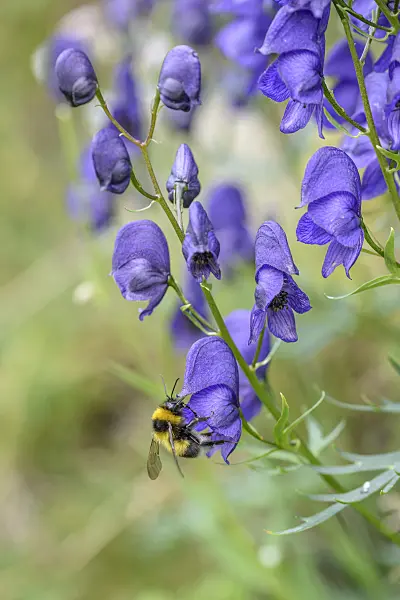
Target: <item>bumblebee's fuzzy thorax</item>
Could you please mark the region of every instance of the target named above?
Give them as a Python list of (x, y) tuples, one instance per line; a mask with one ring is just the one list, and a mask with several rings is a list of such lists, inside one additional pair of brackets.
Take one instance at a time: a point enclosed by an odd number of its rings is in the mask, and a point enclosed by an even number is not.
[(172, 411), (163, 406), (159, 406), (154, 412), (152, 416), (153, 426), (154, 431), (168, 431), (168, 423), (171, 423), (171, 425), (183, 425), (184, 421), (183, 416)]

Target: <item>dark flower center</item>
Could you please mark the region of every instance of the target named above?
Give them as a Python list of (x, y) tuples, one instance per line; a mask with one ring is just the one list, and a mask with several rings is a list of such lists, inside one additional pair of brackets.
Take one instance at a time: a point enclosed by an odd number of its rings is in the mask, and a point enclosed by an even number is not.
[(211, 252), (207, 251), (203, 252), (194, 254), (192, 260), (194, 264), (195, 268), (196, 268), (200, 270), (205, 267), (209, 265), (209, 263), (213, 260), (213, 256)]
[(273, 310), (275, 312), (277, 312), (283, 309), (288, 303), (288, 293), (285, 291), (281, 291), (279, 294), (274, 297), (269, 306), (269, 308)]

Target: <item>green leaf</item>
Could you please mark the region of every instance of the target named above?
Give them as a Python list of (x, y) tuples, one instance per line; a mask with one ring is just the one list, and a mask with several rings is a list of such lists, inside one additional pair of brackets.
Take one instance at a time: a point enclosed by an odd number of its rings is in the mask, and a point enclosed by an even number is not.
[(375, 288), (392, 284), (400, 284), (400, 277), (395, 277), (392, 275), (385, 275), (376, 278), (367, 282), (363, 284), (355, 290), (347, 294), (340, 296), (332, 296), (326, 295), (327, 299), (336, 300), (344, 299), (359, 293)]
[(289, 407), (286, 400), (285, 396), (280, 392), (282, 403), (281, 413), (280, 417), (276, 423), (274, 429), (274, 437), (277, 444), (284, 447), (286, 441), (285, 439), (284, 432), (286, 425), (288, 421), (289, 413)]
[(391, 273), (395, 276), (400, 276), (400, 268), (397, 263), (394, 250), (395, 250), (395, 235), (394, 230), (395, 229), (391, 228), (389, 236), (384, 249), (384, 258), (386, 266)]
[(322, 403), (325, 398), (325, 393), (326, 392), (322, 391), (321, 396), (317, 402), (311, 407), (307, 410), (299, 417), (288, 426), (283, 432), (284, 436), (286, 436), (295, 428), (309, 415)]
[(310, 517), (302, 518), (303, 523), (301, 525), (285, 530), (277, 532), (268, 531), (266, 532), (272, 535), (287, 535), (302, 532), (310, 529), (326, 521), (346, 508), (346, 504), (335, 503), (330, 506), (322, 511), (317, 513)]
[(313, 466), (312, 469), (322, 474), (341, 475), (369, 471), (375, 471), (391, 469), (397, 470), (395, 469), (400, 466), (400, 452), (394, 452), (371, 455), (363, 455), (352, 453), (342, 452), (338, 452), (344, 459), (352, 462), (354, 464), (331, 466)]
[(366, 482), (362, 485), (348, 492), (336, 494), (317, 494), (308, 496), (311, 500), (322, 502), (338, 502), (348, 504), (356, 503), (362, 501), (368, 497), (384, 488), (393, 478), (397, 474), (392, 470), (388, 470), (382, 473), (381, 473), (371, 480)]
[(379, 413), (377, 412), (397, 414), (400, 413), (400, 403), (396, 403), (386, 400), (383, 401), (382, 404), (367, 404), (363, 405), (359, 404), (351, 404), (339, 401), (334, 398), (330, 396), (327, 396), (327, 401), (332, 404), (339, 407), (359, 412), (372, 412)]
[(394, 358), (389, 356), (388, 359), (391, 365), (394, 369), (399, 376), (400, 374), (400, 363), (397, 362)]
[(311, 414), (307, 419), (308, 444), (313, 454), (318, 455), (325, 449), (331, 445), (341, 434), (345, 427), (345, 420), (340, 421), (336, 427), (326, 436), (323, 435), (323, 431), (319, 423)]
[[(336, 120), (324, 106), (324, 113), (327, 119), (330, 123), (334, 127), (339, 131), (345, 134), (345, 135), (354, 139), (356, 139), (363, 135), (367, 135), (360, 131), (354, 135), (350, 133), (347, 129)], [(329, 97), (328, 100), (329, 102)]]
[(136, 390), (144, 393), (157, 402), (160, 402), (160, 398), (162, 395), (161, 386), (150, 380), (146, 377), (124, 366), (112, 362), (110, 366), (110, 371), (116, 375), (120, 379)]
[(400, 157), (399, 153), (387, 150), (384, 148), (380, 146), (376, 146), (376, 147), (380, 153), (384, 156), (388, 158), (396, 163), (396, 169), (394, 170), (398, 170), (400, 167)]
[(400, 475), (396, 473), (393, 478), (393, 479), (389, 481), (387, 485), (380, 491), (381, 495), (387, 494), (390, 490), (391, 491), (396, 484), (399, 480), (400, 479)]

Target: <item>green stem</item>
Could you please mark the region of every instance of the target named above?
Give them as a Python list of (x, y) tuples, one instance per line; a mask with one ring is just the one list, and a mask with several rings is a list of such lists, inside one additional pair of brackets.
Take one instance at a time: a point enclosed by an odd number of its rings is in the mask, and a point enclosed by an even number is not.
[(392, 14), (385, 1), (386, 0), (375, 0), (375, 2), (385, 16), (392, 26), (396, 33), (398, 33), (400, 28), (400, 25), (398, 20), (397, 17)]
[(264, 323), (264, 326), (259, 336), (256, 351), (254, 355), (253, 360), (251, 366), (251, 370), (255, 371), (257, 363), (261, 350), (264, 337), (266, 325)]
[(114, 125), (121, 134), (127, 139), (134, 144), (139, 147), (141, 146), (141, 142), (129, 134), (119, 123), (113, 116), (108, 108), (105, 100), (99, 87), (98, 87), (96, 92), (96, 96), (102, 108), (106, 115), (109, 119)]
[(398, 15), (399, 7), (399, 2), (400, 0), (395, 0), (394, 5), (394, 11), (393, 9), (394, 15), (398, 16), (396, 15)]
[(365, 240), (374, 251), (382, 257), (384, 257), (384, 251), (382, 247), (374, 240), (363, 220), (361, 220), (361, 226), (364, 232)]
[(388, 172), (386, 160), (377, 148), (381, 145), (374, 121), (363, 74), (363, 69), (358, 57), (349, 22), (345, 13), (335, 4), (345, 32), (356, 73), (358, 83), (363, 103), (366, 118), (369, 130), (369, 137), (375, 152), (391, 197), (392, 202), (398, 218), (400, 222), (400, 199), (398, 195), (396, 186), (393, 174)]
[(322, 82), (323, 91), (325, 96), (330, 103), (338, 114), (343, 118), (350, 124), (356, 128), (362, 133), (367, 134), (367, 129), (351, 118), (346, 112), (338, 103), (335, 98), (334, 95), (327, 85), (325, 79), (323, 79)]
[(151, 112), (151, 120), (149, 129), (148, 134), (145, 141), (141, 145), (147, 147), (151, 143), (155, 129), (159, 106), (160, 106), (160, 93), (158, 88), (157, 88)]
[(136, 177), (136, 176), (133, 170), (131, 172), (131, 182), (136, 189), (144, 196), (151, 200), (156, 201), (158, 201), (158, 197), (147, 192), (144, 189)]
[(382, 30), (388, 32), (394, 32), (393, 29), (386, 26), (379, 25), (374, 23), (366, 18), (362, 15), (356, 12), (343, 1), (337, 0), (332, 0), (337, 10), (339, 5), (343, 12), (346, 12), (357, 18), (360, 21), (370, 26), (372, 26), (376, 29)]
[[(184, 311), (186, 316), (192, 315), (203, 327), (202, 331), (208, 335), (211, 333), (216, 334), (220, 333), (196, 310), (184, 295), (181, 288), (175, 279), (171, 274), (169, 277), (168, 283), (175, 291), (183, 306), (187, 306), (187, 310)], [(204, 328), (208, 328), (209, 331), (205, 331)]]

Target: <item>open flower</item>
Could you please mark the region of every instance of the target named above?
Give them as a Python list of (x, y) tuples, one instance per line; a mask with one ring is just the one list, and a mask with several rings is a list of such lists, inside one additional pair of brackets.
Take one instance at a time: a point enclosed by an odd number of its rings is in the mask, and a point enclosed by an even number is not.
[(211, 272), (217, 279), (221, 279), (221, 274), (218, 259), (220, 248), (219, 242), (215, 235), (212, 224), (208, 217), (206, 212), (200, 202), (196, 201), (191, 204), (189, 211), (189, 222), (182, 247), (182, 251), (186, 261), (188, 269), (194, 278), (200, 283), (203, 277), (207, 279)]
[(318, 150), (312, 157), (307, 165), (302, 185), (302, 195), (301, 206), (308, 206), (308, 212), (300, 218), (297, 228), (297, 239), (302, 243), (321, 245), (330, 244), (325, 259), (322, 269), (322, 277), (327, 277), (342, 263), (347, 275), (350, 279), (349, 271), (360, 254), (364, 239), (364, 235), (361, 225), (361, 184), (359, 174), (356, 166), (349, 156), (341, 150), (333, 147), (325, 147)]
[(96, 94), (98, 83), (94, 69), (87, 55), (81, 50), (74, 48), (70, 48), (65, 50), (59, 55), (55, 64), (55, 70), (60, 90), (71, 106), (76, 107), (90, 102)]
[(117, 234), (112, 261), (112, 275), (124, 298), (131, 301), (149, 301), (148, 307), (140, 312), (140, 321), (146, 316), (150, 315), (163, 298), (168, 287), (168, 281), (170, 273), (170, 260), (167, 242), (162, 230), (153, 221), (147, 220), (130, 222), (122, 227)]
[(169, 108), (176, 110), (180, 110), (187, 112), (194, 106), (200, 104), (201, 76), (201, 67), (198, 55), (192, 48), (186, 45), (179, 45), (170, 50), (167, 54), (162, 65), (159, 77), (158, 87), (162, 102)]
[(184, 381), (184, 385), (179, 395), (181, 397), (192, 395), (184, 410), (184, 415), (187, 421), (193, 420), (193, 416), (206, 417), (207, 421), (199, 423), (196, 427), (199, 431), (209, 428), (212, 432), (211, 441), (229, 439), (226, 443), (213, 447), (208, 453), (208, 457), (219, 449), (224, 460), (229, 465), (228, 458), (236, 447), (241, 436), (242, 426), (239, 410), (239, 377), (237, 364), (232, 352), (224, 340), (218, 337), (207, 337), (194, 342), (187, 355)]
[(294, 311), (301, 314), (311, 309), (308, 297), (297, 285), (291, 275), (299, 273), (291, 254), (285, 233), (280, 225), (273, 221), (265, 221), (258, 231), (255, 244), (256, 264), (255, 281), (256, 279), (255, 302), (251, 314), (249, 343), (256, 342), (268, 318), (268, 328), (272, 334), (286, 342), (294, 342), (298, 339), (296, 329)]
[(168, 198), (172, 203), (174, 200), (174, 189), (176, 185), (182, 186), (183, 190), (182, 196), (184, 208), (188, 208), (192, 202), (199, 194), (201, 187), (198, 178), (198, 168), (190, 148), (187, 144), (181, 144), (176, 154), (175, 160), (172, 167), (171, 172), (166, 184), (166, 187), (169, 193)]
[(106, 190), (116, 194), (121, 194), (125, 191), (129, 184), (132, 167), (129, 155), (125, 145), (122, 139), (115, 128), (110, 128), (106, 127), (98, 132), (94, 137), (92, 143), (92, 155), (94, 168), (102, 190)]
[[(256, 343), (248, 344), (248, 331), (251, 314), (249, 310), (235, 310), (226, 317), (225, 323), (232, 338), (248, 365), (252, 363), (257, 347)], [(255, 417), (260, 411), (262, 405), (253, 388), (239, 365), (239, 390), (240, 406), (244, 416), (248, 421)], [(257, 360), (260, 362), (266, 358), (270, 350), (270, 337), (267, 330), (264, 335), (260, 352)], [(257, 368), (256, 374), (259, 379), (264, 379), (268, 365)]]

